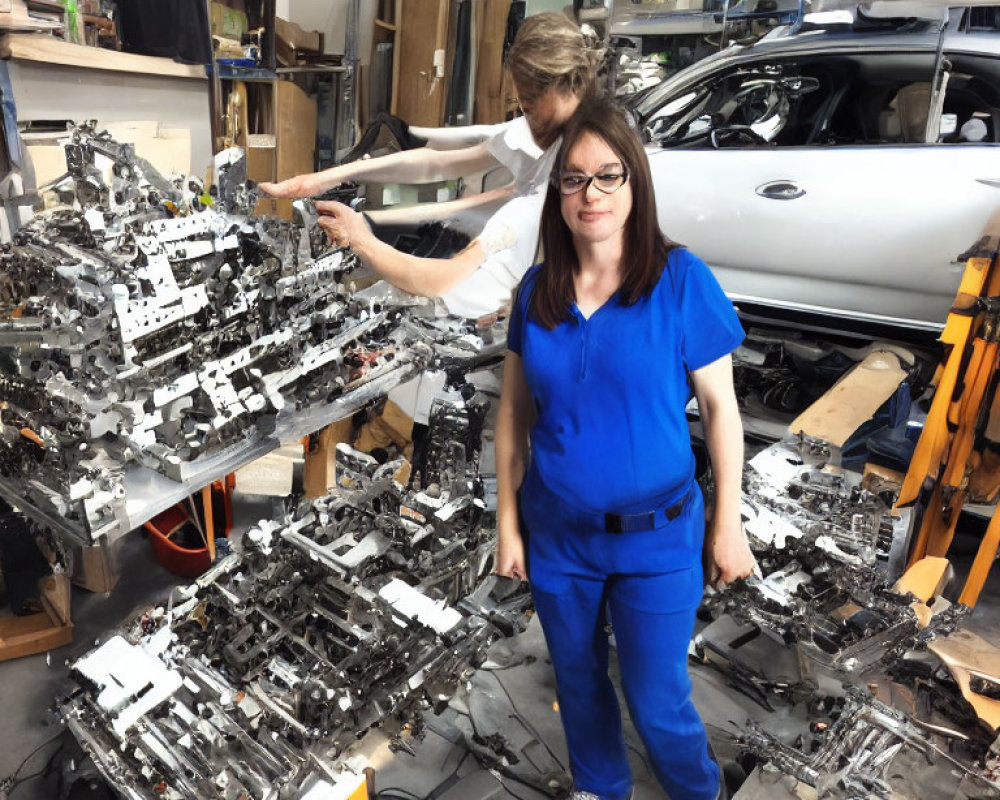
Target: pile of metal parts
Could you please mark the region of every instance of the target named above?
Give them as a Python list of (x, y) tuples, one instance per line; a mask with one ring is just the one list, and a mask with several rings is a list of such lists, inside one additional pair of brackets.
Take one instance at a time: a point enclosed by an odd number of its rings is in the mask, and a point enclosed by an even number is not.
[(217, 156), (215, 184), (208, 193), (196, 179), (167, 181), (131, 149), (87, 128), (76, 128), (66, 144), (67, 174), (50, 188), (64, 201), (22, 227), (0, 256), (0, 479), (7, 493), (96, 538), (121, 521), (124, 505), (123, 472), (140, 465), (181, 481), (211, 459), (221, 460), (251, 443), (304, 436), (303, 424), (324, 425), (322, 409), (335, 402), (360, 404), (379, 395), (433, 359), (438, 347), (468, 351), (483, 344), (465, 328), (436, 326), (429, 304), (374, 281), (351, 251), (326, 246), (308, 201), (301, 203), (298, 223), (247, 216), (255, 201), (239, 150)]
[[(1000, 746), (996, 726), (1000, 717), (977, 716), (960, 689), (953, 660), (942, 656), (964, 631), (955, 632), (970, 609), (939, 596), (915, 597), (901, 575), (900, 524), (874, 486), (830, 464), (832, 454), (825, 444), (804, 439), (776, 444), (753, 458), (746, 479), (743, 513), (747, 532), (764, 576), (734, 583), (706, 601), (713, 620), (696, 638), (694, 650), (701, 661), (722, 671), (731, 686), (767, 712), (739, 728), (738, 748), (763, 765), (737, 795), (742, 800), (806, 797), (839, 798), (1000, 797), (997, 768)], [(980, 692), (987, 702), (996, 702), (1000, 665), (1000, 650), (991, 647), (993, 656), (979, 662)], [(802, 725), (787, 724), (796, 717)]]
[(337, 446), (338, 490), (332, 495), (301, 504), (279, 521), (263, 521), (246, 532), (238, 552), (226, 557), (190, 586), (174, 591), (169, 603), (144, 614), (72, 666), (81, 687), (61, 704), (62, 716), (118, 793), (129, 798), (297, 798), (319, 780), (336, 781), (348, 746), (377, 724), (390, 733), (420, 728), (422, 710), (443, 708), (497, 638), (523, 630), (530, 599), (525, 587), (492, 574), (496, 521), (478, 469), (485, 397), (472, 390), (467, 401), (452, 404), (447, 414), (431, 415), (430, 439), (450, 442), (453, 457), (461, 450), (462, 464), (434, 470), (448, 480), (422, 489), (408, 489), (396, 479), (402, 460), (381, 463), (345, 444)]

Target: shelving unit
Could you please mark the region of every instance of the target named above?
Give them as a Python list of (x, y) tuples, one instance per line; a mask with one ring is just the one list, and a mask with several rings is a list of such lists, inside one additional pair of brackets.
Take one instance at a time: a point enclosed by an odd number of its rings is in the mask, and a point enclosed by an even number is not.
[(0, 38), (0, 53), (3, 57), (19, 121), (75, 119), (96, 119), (104, 123), (154, 119), (172, 128), (185, 127), (191, 132), (191, 165), (196, 172), (211, 163), (212, 143), (209, 116), (209, 83), (204, 67), (179, 64), (169, 59), (123, 53), (64, 42), (42, 33), (9, 33)]

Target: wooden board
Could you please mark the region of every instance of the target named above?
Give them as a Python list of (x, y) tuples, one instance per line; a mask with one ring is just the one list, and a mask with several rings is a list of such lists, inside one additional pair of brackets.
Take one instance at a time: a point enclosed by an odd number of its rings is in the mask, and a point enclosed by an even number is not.
[(132, 54), (65, 42), (44, 34), (20, 33), (5, 34), (0, 43), (0, 57), (101, 70), (138, 73), (196, 79), (207, 80), (205, 67), (180, 64), (170, 59)]
[(894, 587), (894, 591), (901, 594), (911, 593), (919, 600), (925, 603), (929, 600), (939, 595), (944, 589), (947, 581), (949, 562), (947, 558), (927, 556), (909, 567), (896, 583)]
[(928, 649), (940, 658), (951, 673), (965, 698), (972, 706), (979, 718), (995, 732), (1000, 727), (1000, 701), (975, 693), (971, 690), (970, 681), (973, 671), (995, 680), (1000, 676), (1000, 649), (967, 630), (959, 630), (949, 636), (936, 638), (928, 645)]
[(276, 161), (276, 180), (280, 181), (301, 174), (314, 172), (317, 123), (317, 104), (297, 85), (288, 81), (279, 81), (274, 86), (275, 131), (277, 144)]
[(906, 376), (906, 372), (900, 367), (898, 357), (888, 351), (877, 351), (870, 354), (861, 362), (854, 367), (836, 384), (795, 419), (788, 428), (795, 435), (801, 433), (827, 442), (840, 448), (862, 424), (870, 419), (879, 408), (896, 390)]
[(503, 50), (507, 18), (512, 0), (485, 0), (480, 19), (475, 91), (474, 120), (475, 124), (493, 124), (503, 122), (505, 117)]
[(396, 48), (394, 55), (400, 65), (397, 101), (397, 115), (410, 125), (437, 127), (442, 123), (447, 85), (444, 77), (437, 78), (435, 71), (435, 52), (446, 49), (449, 0), (412, 0), (402, 5), (402, 19), (397, 19)]
[(72, 583), (94, 593), (106, 594), (111, 592), (121, 577), (120, 549), (123, 541), (120, 539), (110, 544), (104, 541), (101, 545), (75, 547), (73, 554), (73, 568)]
[(73, 627), (69, 614), (70, 591), (68, 579), (65, 574), (44, 577), (39, 583), (40, 595), (45, 611), (37, 614), (0, 620), (0, 661), (46, 652), (70, 643), (73, 635)]

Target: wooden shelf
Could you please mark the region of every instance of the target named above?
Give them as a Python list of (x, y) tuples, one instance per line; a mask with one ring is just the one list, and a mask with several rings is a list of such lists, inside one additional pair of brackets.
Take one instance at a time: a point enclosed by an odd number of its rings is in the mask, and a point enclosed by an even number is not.
[(43, 34), (21, 33), (9, 33), (0, 40), (0, 58), (39, 62), (91, 69), (206, 80), (206, 72), (204, 66), (180, 64), (169, 59), (125, 53), (66, 42)]

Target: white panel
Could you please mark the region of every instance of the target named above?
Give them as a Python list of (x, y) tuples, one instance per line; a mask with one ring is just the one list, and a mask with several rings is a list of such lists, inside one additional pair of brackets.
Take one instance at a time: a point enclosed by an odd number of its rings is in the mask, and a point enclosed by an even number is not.
[(68, 119), (80, 121), (96, 118), (99, 123), (154, 120), (169, 128), (188, 128), (191, 133), (191, 161), (193, 174), (203, 176), (210, 165), (212, 157), (209, 109), (209, 85), (207, 80), (82, 68), (36, 62), (11, 60), (8, 66), (19, 121)]

